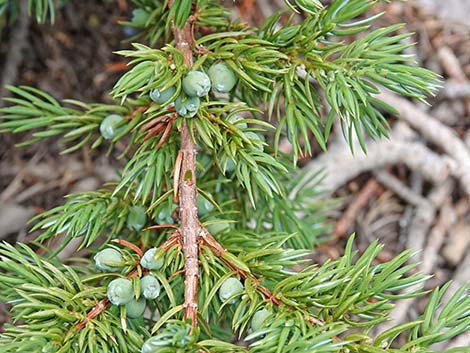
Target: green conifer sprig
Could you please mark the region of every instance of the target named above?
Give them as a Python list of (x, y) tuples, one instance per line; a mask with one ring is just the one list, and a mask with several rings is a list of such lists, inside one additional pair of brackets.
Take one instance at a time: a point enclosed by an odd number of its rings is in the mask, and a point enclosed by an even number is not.
[[(55, 20), (55, 6), (58, 1), (50, 0), (27, 0), (27, 10), (30, 15), (34, 15), (38, 23), (44, 23), (49, 20), (53, 24)], [(0, 17), (8, 13), (11, 16), (10, 21), (13, 22), (17, 15), (20, 6), (19, 1), (15, 0), (0, 0)], [(60, 0), (60, 2), (64, 2), (64, 0)]]
[[(132, 49), (118, 53), (131, 59), (131, 67), (116, 84), (112, 92), (116, 105), (90, 104), (69, 100), (59, 102), (45, 92), (29, 87), (9, 88), (15, 96), (7, 99), (11, 106), (0, 109), (0, 132), (31, 133), (24, 145), (50, 138), (64, 138), (69, 153), (89, 143), (93, 148), (122, 139), (129, 144), (123, 156), (129, 159), (118, 182), (98, 191), (71, 195), (65, 203), (35, 218), (33, 230), (42, 231), (34, 248), (24, 245), (0, 244), (0, 299), (9, 303), (13, 321), (0, 336), (0, 353), (44, 353), (283, 352), (380, 353), (433, 352), (432, 344), (444, 341), (470, 329), (469, 285), (461, 287), (448, 303), (442, 303), (448, 284), (433, 291), (423, 315), (414, 321), (393, 327), (373, 338), (370, 330), (388, 319), (394, 300), (426, 295), (418, 288), (428, 277), (414, 272), (413, 251), (406, 251), (384, 264), (376, 259), (383, 247), (374, 242), (359, 256), (353, 249), (354, 237), (349, 238), (343, 257), (320, 265), (309, 264), (308, 251), (327, 228), (322, 211), (332, 203), (312, 201), (320, 190), (308, 188), (294, 166), (300, 156), (313, 151), (308, 141), (313, 137), (324, 150), (335, 118), (340, 120), (350, 143), (354, 133), (363, 145), (367, 134), (374, 139), (387, 134), (386, 113), (394, 110), (374, 97), (381, 86), (422, 101), (437, 88), (438, 76), (413, 64), (412, 58), (402, 53), (410, 34), (397, 34), (400, 25), (376, 29), (348, 44), (341, 37), (365, 33), (381, 14), (368, 17), (366, 11), (379, 1), (367, 0), (333, 0), (328, 6), (317, 0), (297, 0), (285, 3), (302, 17), (285, 16), (287, 10), (272, 15), (259, 29), (230, 18), (230, 11), (214, 0), (134, 0), (136, 8), (130, 20), (122, 24), (142, 30), (133, 38), (148, 42), (134, 44)], [(234, 87), (222, 93), (213, 91), (201, 96), (194, 116), (185, 116), (176, 106), (191, 95), (181, 82), (193, 70), (209, 73), (213, 64), (222, 64), (235, 76)], [(66, 266), (54, 255), (76, 238), (100, 259), (99, 245), (121, 259), (94, 263), (87, 259), (71, 259)], [(157, 298), (145, 301), (145, 311), (134, 317), (129, 300), (142, 303), (144, 276), (152, 276), (159, 287)], [(30, 1), (38, 18), (44, 19), (53, 11), (52, 2)], [(279, 141), (286, 136), (294, 148), (291, 156), (279, 152)], [(45, 244), (62, 234), (61, 247), (52, 254)], [(109, 295), (110, 282), (123, 284), (122, 291)], [(163, 103), (157, 99), (167, 88), (174, 94)]]
[[(288, 269), (295, 259), (306, 254), (298, 251), (282, 254), (275, 239), (268, 235), (259, 243), (251, 241), (256, 235), (243, 234), (238, 248), (247, 253), (244, 263), (262, 278), (273, 282), (273, 294), (282, 304), (272, 305), (257, 289), (259, 284), (249, 279), (245, 280), (244, 292), (238, 295), (241, 299), (234, 308), (215, 299), (217, 291), (225, 279), (236, 274), (227, 270), (209, 249), (203, 251), (201, 280), (206, 278), (200, 292), (201, 298), (206, 299), (200, 313), (209, 323), (216, 318), (233, 317), (232, 326), (239, 332), (248, 331), (254, 313), (264, 307), (273, 313), (262, 328), (247, 335), (245, 339), (251, 349), (232, 346), (233, 351), (266, 352), (275, 351), (294, 352), (298, 349), (316, 352), (336, 352), (343, 347), (355, 352), (408, 352), (419, 347), (424, 352), (433, 352), (426, 347), (464, 332), (470, 326), (468, 286), (462, 287), (440, 311), (439, 316), (434, 316), (449, 285), (434, 291), (423, 316), (412, 322), (395, 327), (381, 334), (374, 340), (363, 334), (351, 333), (341, 339), (333, 338), (346, 331), (348, 327), (372, 328), (376, 323), (387, 319), (387, 314), (393, 306), (387, 303), (389, 298), (403, 298), (420, 295), (419, 293), (393, 294), (426, 280), (426, 276), (415, 274), (408, 277), (404, 274), (415, 265), (401, 267), (413, 255), (409, 250), (386, 264), (372, 265), (372, 261), (382, 248), (375, 242), (366, 252), (356, 259), (352, 250), (353, 238), (349, 241), (346, 254), (336, 261), (306, 268), (297, 274), (285, 273), (283, 280), (279, 281), (279, 271), (270, 272), (280, 263)], [(124, 314), (113, 308), (99, 314), (81, 331), (76, 326), (82, 322), (97, 303), (105, 297), (105, 287), (98, 285), (109, 278), (110, 274), (93, 274), (89, 268), (61, 265), (57, 261), (43, 259), (27, 246), (21, 245), (19, 249), (3, 244), (0, 251), (2, 259), (0, 266), (6, 272), (0, 275), (3, 300), (11, 300), (14, 316), (25, 323), (20, 326), (7, 326), (7, 331), (0, 338), (4, 352), (25, 352), (31, 342), (48, 346), (51, 352), (112, 351), (138, 351), (142, 345), (142, 337), (150, 335), (140, 323), (150, 320), (145, 318), (129, 322), (123, 333), (119, 316)], [(163, 272), (155, 272), (165, 288), (165, 297), (158, 301), (159, 308), (171, 302), (175, 304), (165, 321), (158, 320), (157, 327), (170, 327), (179, 321), (169, 319), (182, 309), (178, 304), (178, 287), (184, 286), (180, 277), (166, 277), (185, 265), (177, 251), (167, 253)], [(387, 350), (400, 333), (408, 333), (408, 343), (400, 348)], [(308, 321), (310, 314), (326, 322), (321, 326)], [(193, 336), (194, 347), (206, 346), (207, 341), (198, 341), (197, 336)], [(200, 336), (206, 335), (216, 328), (202, 326)], [(228, 344), (214, 341), (214, 353)], [(116, 340), (105, 339), (105, 333), (114, 332)], [(123, 274), (133, 274), (133, 266), (129, 265)], [(184, 335), (182, 339), (187, 340), (190, 335)], [(263, 263), (268, 270), (262, 271)], [(281, 243), (286, 240), (278, 236)], [(129, 253), (126, 257), (136, 256)]]
[[(98, 135), (100, 124), (109, 113), (128, 114), (133, 111), (127, 107), (118, 105), (94, 104), (88, 104), (73, 100), (66, 100), (62, 104), (48, 94), (33, 87), (22, 86), (20, 87), (6, 86), (16, 96), (4, 99), (13, 105), (0, 109), (3, 122), (0, 123), (0, 132), (10, 132), (17, 133), (33, 131), (31, 138), (18, 145), (23, 146), (33, 144), (45, 139), (56, 137), (61, 137), (69, 147), (60, 153), (68, 153), (78, 150), (86, 144), (91, 143), (93, 148), (100, 146), (104, 141), (103, 137)], [(134, 128), (134, 123), (129, 123), (114, 140), (115, 141), (127, 134)]]

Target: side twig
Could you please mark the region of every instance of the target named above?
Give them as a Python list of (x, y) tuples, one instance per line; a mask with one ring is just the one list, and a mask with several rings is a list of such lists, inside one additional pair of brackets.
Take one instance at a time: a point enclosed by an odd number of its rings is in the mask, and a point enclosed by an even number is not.
[[(260, 284), (260, 280), (256, 278), (256, 277), (233, 264), (228, 260), (223, 257), (223, 254), (227, 252), (227, 250), (203, 227), (201, 227), (201, 232), (200, 236), (202, 240), (214, 254), (218, 257), (231, 269), (239, 274), (242, 278), (246, 279), (250, 279), (257, 285), (256, 289), (263, 294), (265, 298), (275, 305), (279, 306), (283, 303), (277, 298), (276, 298), (270, 290)], [(323, 321), (311, 315), (306, 318), (308, 322), (321, 326), (325, 325)], [(288, 308), (293, 310), (292, 306)], [(335, 339), (339, 340), (338, 338)]]
[[(90, 322), (96, 317), (106, 310), (110, 303), (109, 298), (105, 298), (96, 303), (92, 309), (87, 313), (86, 318), (76, 324), (75, 327), (80, 330), (82, 329)], [(180, 242), (180, 233), (176, 231), (162, 244), (159, 246), (166, 251)], [(135, 277), (139, 275), (138, 269), (135, 269), (126, 276), (127, 280), (128, 279)], [(114, 241), (122, 245), (132, 244), (126, 241), (118, 240)], [(141, 249), (138, 250), (134, 249), (138, 254), (140, 258), (143, 254)]]

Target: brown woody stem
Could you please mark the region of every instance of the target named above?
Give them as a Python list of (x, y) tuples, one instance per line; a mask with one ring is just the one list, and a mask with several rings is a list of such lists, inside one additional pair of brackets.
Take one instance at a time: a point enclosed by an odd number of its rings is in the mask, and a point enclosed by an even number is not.
[(183, 123), (181, 138), (182, 139), (180, 151), (182, 154), (182, 163), (178, 188), (180, 216), (180, 230), (183, 241), (183, 250), (185, 258), (185, 269), (184, 316), (191, 320), (193, 327), (197, 326), (197, 313), (198, 309), (197, 294), (199, 271), (198, 255), (199, 253), (198, 234), (200, 229), (196, 204), (197, 195), (196, 178), (196, 147), (191, 137), (187, 125)]
[[(257, 284), (257, 288), (269, 301), (278, 306), (283, 303), (274, 296), (269, 289), (260, 285), (260, 281), (254, 276), (241, 269), (222, 257), (226, 251), (206, 229), (200, 225), (197, 211), (196, 158), (197, 150), (189, 129), (185, 121), (183, 121), (181, 132), (181, 145), (175, 165), (175, 192), (178, 197), (180, 212), (180, 226), (179, 230), (182, 237), (185, 267), (184, 314), (185, 319), (190, 319), (193, 327), (197, 327), (198, 300), (197, 296), (198, 290), (199, 268), (199, 252), (200, 240), (206, 244), (228, 267), (240, 274), (243, 278), (252, 280)], [(196, 16), (191, 16), (181, 30), (173, 25), (173, 31), (176, 48), (183, 53), (185, 65), (191, 69), (193, 62), (192, 46), (194, 41), (193, 32), (193, 23)], [(322, 325), (322, 321), (314, 317), (307, 317), (308, 321)], [(171, 0), (168, 6), (172, 6)]]
[[(196, 174), (196, 145), (191, 136), (190, 131), (185, 121), (183, 121), (181, 132), (181, 145), (179, 153), (181, 157), (181, 166), (179, 172), (177, 189), (180, 217), (180, 231), (183, 243), (183, 251), (185, 259), (185, 279), (184, 302), (184, 318), (190, 320), (193, 327), (197, 327), (197, 322), (198, 302), (197, 298), (199, 271), (199, 246), (198, 237), (200, 228), (196, 203), (197, 197)], [(193, 41), (192, 30), (192, 21), (188, 20), (182, 30), (173, 25), (173, 31), (176, 47), (183, 53), (185, 65), (190, 69), (193, 63), (192, 46)]]

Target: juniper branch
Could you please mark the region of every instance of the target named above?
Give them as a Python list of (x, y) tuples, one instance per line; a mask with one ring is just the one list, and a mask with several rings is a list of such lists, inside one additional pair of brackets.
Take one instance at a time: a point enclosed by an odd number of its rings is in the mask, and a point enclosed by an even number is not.
[[(185, 278), (184, 301), (184, 319), (190, 319), (193, 328), (197, 326), (197, 317), (198, 305), (197, 292), (199, 272), (198, 266), (199, 246), (198, 242), (199, 224), (196, 202), (197, 196), (196, 173), (196, 145), (192, 138), (191, 133), (185, 121), (183, 121), (181, 132), (181, 143), (179, 155), (182, 157), (178, 189), (180, 216), (181, 225), (180, 230), (183, 240), (183, 248), (185, 260)], [(173, 22), (173, 32), (176, 45), (176, 48), (182, 51), (185, 65), (191, 68), (193, 62), (191, 46), (193, 42), (192, 23), (193, 19), (189, 18), (182, 29), (178, 28)], [(169, 3), (170, 9), (173, 3)]]

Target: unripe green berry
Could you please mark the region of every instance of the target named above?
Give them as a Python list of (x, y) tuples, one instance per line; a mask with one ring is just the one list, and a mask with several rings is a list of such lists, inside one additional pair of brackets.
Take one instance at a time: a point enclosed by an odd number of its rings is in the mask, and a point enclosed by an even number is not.
[(200, 105), (200, 99), (197, 97), (183, 97), (180, 95), (175, 101), (175, 108), (177, 113), (181, 116), (187, 118), (191, 118), (195, 116), (196, 115)]
[[(198, 213), (201, 215), (205, 215), (212, 211), (214, 208), (213, 204), (210, 201), (200, 194), (199, 194), (197, 198), (196, 205), (197, 203)], [(209, 196), (210, 197), (211, 197), (210, 193)]]
[(94, 257), (95, 263), (97, 268), (104, 271), (108, 271), (115, 272), (120, 270), (118, 269), (124, 265), (122, 263), (123, 259), (121, 254), (118, 250), (111, 248), (106, 248), (98, 252)]
[(158, 89), (154, 89), (150, 91), (149, 95), (152, 100), (156, 103), (161, 105), (167, 103), (173, 96), (176, 92), (176, 88), (173, 86), (165, 90), (161, 91)]
[(225, 63), (221, 62), (212, 65), (208, 70), (208, 74), (212, 83), (213, 89), (218, 92), (225, 93), (230, 92), (235, 86), (237, 82), (237, 78), (232, 70)]
[(156, 259), (155, 257), (157, 253), (158, 248), (152, 248), (148, 250), (147, 250), (144, 254), (140, 261), (141, 266), (147, 269), (153, 270), (157, 270), (161, 268), (162, 267), (164, 262), (162, 258), (160, 258)]
[(242, 122), (238, 123), (238, 121), (244, 120), (244, 118), (236, 114), (233, 114), (226, 120), (230, 123), (236, 126), (238, 129), (243, 130), (247, 128), (248, 126), (246, 122)]
[(172, 207), (170, 208), (166, 207), (161, 210), (157, 215), (155, 218), (156, 223), (161, 224), (174, 224), (174, 220), (172, 216), (172, 215), (176, 208), (176, 205), (172, 205)]
[(156, 351), (157, 348), (161, 346), (161, 341), (160, 337), (150, 337), (149, 339), (145, 341), (141, 349), (141, 353), (152, 353)]
[(264, 321), (272, 315), (272, 314), (269, 310), (265, 309), (261, 309), (256, 312), (253, 316), (251, 322), (251, 328), (253, 331), (257, 331), (263, 325)]
[(145, 26), (150, 16), (150, 14), (146, 11), (143, 9), (139, 9), (141, 8), (137, 9), (134, 9), (132, 12), (132, 19), (131, 21), (134, 25), (139, 26)]
[(131, 281), (127, 279), (121, 278), (117, 278), (110, 282), (107, 289), (107, 294), (108, 298), (112, 304), (119, 305), (123, 305), (129, 303), (134, 297), (134, 289)]
[(190, 71), (184, 78), (182, 82), (183, 89), (185, 93), (189, 96), (194, 97), (201, 97), (206, 95), (209, 91), (211, 87), (211, 82), (209, 76), (203, 72), (199, 71)]
[(116, 114), (112, 114), (107, 116), (103, 119), (103, 120), (100, 125), (100, 132), (103, 138), (109, 140), (109, 139), (113, 139), (118, 133), (122, 132), (125, 127), (123, 126), (117, 129), (117, 125), (121, 123), (124, 120), (122, 116)]
[(159, 296), (160, 292), (160, 285), (156, 277), (152, 275), (147, 275), (143, 277), (142, 277), (140, 281), (141, 292), (146, 299), (155, 299)]
[[(219, 290), (219, 297), (222, 302), (224, 302), (228, 299), (235, 295), (239, 294), (243, 292), (244, 288), (243, 284), (238, 279), (233, 277), (228, 277), (222, 284)], [(234, 299), (229, 302), (229, 304), (234, 304), (236, 300)]]
[(166, 213), (164, 213), (160, 212), (157, 216), (156, 220), (159, 225), (166, 224), (174, 224), (174, 220), (173, 217), (172, 217)]
[(128, 318), (137, 318), (142, 316), (145, 310), (146, 306), (146, 301), (143, 297), (138, 300), (133, 299), (125, 305), (126, 309), (126, 313)]
[(133, 231), (140, 231), (144, 226), (147, 220), (147, 217), (145, 211), (146, 211), (144, 207), (138, 206), (134, 206), (130, 207), (128, 215), (126, 224), (129, 229)]
[(42, 346), (40, 353), (53, 353), (57, 351), (58, 348), (55, 343), (49, 342)]
[(206, 228), (209, 232), (210, 233), (213, 235), (225, 232), (231, 229), (230, 224), (229, 222), (222, 222), (220, 223), (216, 223), (207, 225)]
[(173, 341), (174, 347), (179, 348), (187, 348), (193, 341), (194, 343), (194, 336), (190, 336), (190, 331), (187, 329), (174, 330)]
[(264, 149), (264, 139), (262, 136), (250, 131), (245, 133), (246, 138), (247, 138), (252, 142), (252, 146), (249, 146), (255, 150), (262, 152)]
[(228, 158), (226, 163), (225, 166), (225, 171), (230, 174), (234, 172), (236, 167), (235, 163), (234, 162), (231, 158)]

